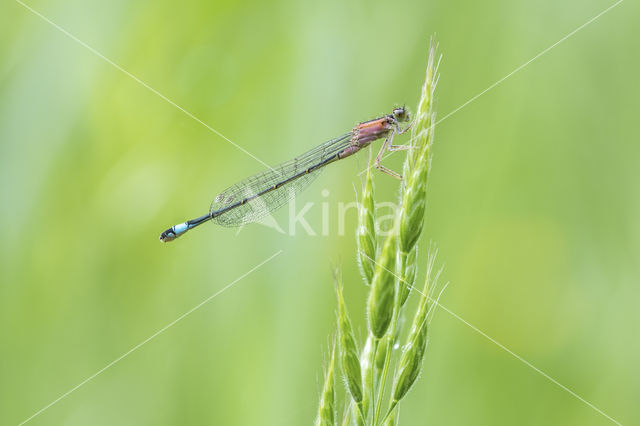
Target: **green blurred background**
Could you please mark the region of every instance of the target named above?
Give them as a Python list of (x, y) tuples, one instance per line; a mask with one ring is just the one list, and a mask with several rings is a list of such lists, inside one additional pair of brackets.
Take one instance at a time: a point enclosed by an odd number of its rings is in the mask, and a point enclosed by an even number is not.
[[(13, 0), (0, 4), (0, 163), (2, 206), (0, 313), (0, 424), (18, 424), (274, 253), (281, 254), (30, 421), (33, 425), (304, 425), (312, 422), (335, 318), (330, 265), (341, 261), (355, 327), (364, 334), (364, 288), (355, 263), (355, 212), (346, 215), (345, 235), (337, 235), (337, 203), (353, 201), (366, 155), (331, 166), (295, 203), (316, 202), (306, 219), (320, 234), (322, 201), (330, 204), (330, 235), (282, 234), (259, 224), (237, 231), (208, 225), (171, 244), (160, 244), (158, 235), (165, 227), (205, 213), (214, 194), (263, 166)], [(640, 148), (638, 144), (640, 11), (636, 2), (626, 1), (440, 124), (437, 128), (425, 238), (436, 243), (448, 286), (442, 304), (623, 424), (640, 424), (640, 287)], [(469, 1), (325, 2), (219, 2), (32, 0), (29, 5), (264, 161), (273, 165), (404, 103), (415, 109), (424, 75), (428, 38), (435, 33), (443, 56), (436, 108), (442, 117), (614, 3), (601, 0), (554, 2)], [(441, 309), (435, 314), (423, 375), (402, 406), (402, 425), (606, 425), (612, 422)], [(397, 181), (376, 174), (377, 200), (395, 201)], [(285, 207), (273, 217), (286, 229), (289, 214)], [(387, 164), (398, 170), (403, 155), (394, 155)]]

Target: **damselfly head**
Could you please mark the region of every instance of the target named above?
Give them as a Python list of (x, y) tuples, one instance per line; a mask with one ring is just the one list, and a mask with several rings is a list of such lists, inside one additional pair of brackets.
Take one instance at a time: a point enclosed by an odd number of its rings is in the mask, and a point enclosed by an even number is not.
[(408, 112), (404, 106), (400, 107), (394, 108), (393, 113), (394, 118), (399, 122), (405, 122), (410, 120), (409, 112)]

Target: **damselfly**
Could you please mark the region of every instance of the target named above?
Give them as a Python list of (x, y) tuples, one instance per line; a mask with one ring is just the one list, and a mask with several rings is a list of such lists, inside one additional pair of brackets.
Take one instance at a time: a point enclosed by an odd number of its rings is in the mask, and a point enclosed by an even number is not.
[(410, 128), (411, 124), (401, 129), (400, 123), (409, 121), (409, 115), (404, 107), (394, 109), (392, 113), (376, 119), (357, 124), (350, 132), (326, 142), (291, 160), (243, 180), (228, 188), (218, 195), (212, 203), (208, 214), (176, 225), (162, 232), (159, 239), (164, 242), (172, 241), (192, 229), (210, 220), (220, 225), (230, 227), (240, 226), (260, 219), (285, 204), (311, 183), (323, 168), (327, 165), (350, 156), (371, 144), (375, 140), (386, 138), (374, 162), (375, 167), (385, 173), (401, 180), (401, 175), (380, 164), (384, 152), (411, 148), (406, 145), (393, 145), (393, 136), (402, 134)]

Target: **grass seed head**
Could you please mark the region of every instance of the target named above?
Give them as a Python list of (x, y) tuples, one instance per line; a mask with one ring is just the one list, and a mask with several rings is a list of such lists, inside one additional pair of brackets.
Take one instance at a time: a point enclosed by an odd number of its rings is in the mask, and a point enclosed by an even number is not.
[(396, 262), (396, 249), (397, 237), (395, 233), (391, 233), (387, 238), (377, 262), (367, 304), (369, 329), (372, 335), (380, 340), (385, 335), (393, 317), (396, 286), (396, 278), (394, 273)]
[(334, 341), (329, 364), (326, 370), (324, 384), (320, 400), (317, 417), (316, 416), (315, 426), (333, 426), (337, 424), (336, 398), (335, 381), (335, 365), (336, 343)]
[(358, 224), (356, 233), (356, 237), (358, 252), (358, 261), (361, 273), (366, 284), (370, 285), (374, 276), (375, 265), (373, 261), (376, 257), (376, 250), (375, 215), (375, 206), (373, 196), (373, 183), (371, 175), (371, 167), (368, 167), (365, 182), (362, 192), (362, 201), (359, 206), (358, 219)]
[(430, 303), (429, 290), (434, 285), (440, 273), (434, 275), (435, 251), (429, 255), (427, 270), (427, 274), (419, 303), (413, 319), (406, 345), (403, 348), (403, 352), (396, 372), (396, 376), (391, 399), (397, 403), (405, 396), (418, 377), (422, 369), (423, 360), (427, 342), (428, 320)]
[(347, 389), (354, 402), (360, 404), (363, 399), (363, 390), (361, 368), (358, 355), (359, 353), (350, 318), (349, 317), (343, 295), (343, 288), (340, 274), (336, 272), (335, 276), (336, 284), (336, 292), (338, 304), (338, 322), (340, 363), (342, 368), (343, 375)]
[(408, 341), (403, 349), (396, 375), (392, 396), (394, 401), (399, 402), (407, 393), (418, 377), (422, 369), (424, 355), (427, 339), (427, 322), (425, 317), (422, 323), (418, 325), (414, 333), (410, 334)]
[(377, 372), (382, 372), (386, 359), (388, 353), (391, 347), (391, 338), (389, 334), (387, 334), (380, 340), (376, 354), (375, 363), (375, 367)]
[(375, 360), (375, 346), (374, 337), (369, 334), (361, 354), (360, 359), (363, 381), (363, 411), (364, 413), (368, 412), (372, 396), (371, 391), (373, 387), (373, 371)]
[(400, 250), (405, 253), (409, 253), (417, 242), (422, 231), (426, 204), (426, 191), (431, 159), (431, 149), (433, 142), (435, 122), (435, 117), (433, 101), (433, 95), (437, 82), (438, 70), (438, 64), (436, 60), (436, 48), (432, 42), (430, 47), (425, 82), (422, 88), (422, 93), (411, 130), (411, 145), (415, 147), (407, 156), (404, 167), (405, 182), (403, 184), (403, 191), (399, 222), (400, 242)]
[(398, 290), (399, 306), (402, 307), (406, 302), (415, 282), (418, 268), (417, 261), (418, 246), (416, 244), (407, 256), (403, 256), (404, 260), (403, 264), (400, 266), (404, 269), (401, 275), (403, 278), (398, 285)]

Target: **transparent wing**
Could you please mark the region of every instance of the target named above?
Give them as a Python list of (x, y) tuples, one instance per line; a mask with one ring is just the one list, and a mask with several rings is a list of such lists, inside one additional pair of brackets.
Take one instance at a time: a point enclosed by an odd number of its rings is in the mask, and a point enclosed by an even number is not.
[(260, 196), (256, 195), (292, 177), (297, 175), (331, 157), (350, 145), (351, 132), (326, 142), (293, 159), (245, 179), (228, 188), (215, 197), (210, 209), (212, 214), (241, 201), (248, 198), (248, 201), (216, 216), (212, 220), (220, 225), (230, 227), (239, 226), (256, 221), (272, 212), (286, 203), (309, 185), (318, 175), (322, 168), (318, 169), (311, 173), (303, 175), (284, 184), (276, 189), (269, 191)]

